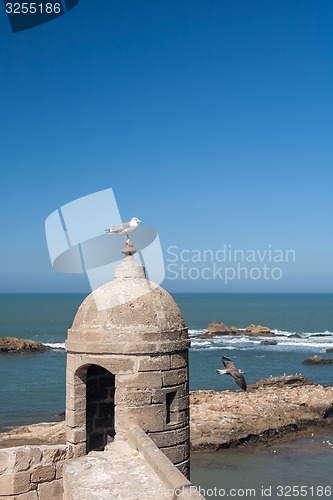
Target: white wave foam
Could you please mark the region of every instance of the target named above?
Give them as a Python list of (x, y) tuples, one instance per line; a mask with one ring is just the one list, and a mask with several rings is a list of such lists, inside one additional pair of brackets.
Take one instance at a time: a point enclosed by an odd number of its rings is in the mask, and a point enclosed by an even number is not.
[(281, 341), (280, 344), (281, 346), (304, 347), (308, 347), (315, 348), (315, 347), (323, 349), (324, 348), (328, 348), (333, 347), (333, 343), (321, 342), (315, 342), (317, 341), (309, 342), (302, 342), (299, 338), (297, 343), (297, 338), (296, 341), (292, 342), (293, 341)]
[[(244, 330), (244, 334), (235, 336), (217, 336), (210, 338), (200, 338), (200, 335), (208, 331), (205, 329), (189, 329), (189, 335), (191, 338), (191, 346), (193, 350), (201, 350), (224, 349), (233, 350), (238, 349), (245, 350), (260, 349), (282, 351), (303, 351), (307, 352), (316, 351), (322, 353), (328, 348), (333, 347), (333, 333), (329, 331), (312, 333), (300, 333), (297, 338), (290, 337), (294, 332), (285, 331), (276, 329), (271, 332), (275, 335), (271, 337), (261, 336), (255, 337), (246, 335)], [(277, 340), (277, 345), (267, 346), (260, 346), (261, 340)]]
[[(279, 336), (288, 336), (297, 334), (303, 337), (316, 336), (332, 336), (333, 338), (333, 332), (327, 330), (320, 332), (304, 332), (288, 331), (276, 329), (271, 329), (272, 333)], [(195, 336), (197, 336), (202, 334), (207, 333), (207, 329), (189, 329), (188, 332), (190, 337)], [(243, 332), (247, 331), (244, 329), (239, 329), (239, 331)], [(229, 337), (226, 335), (220, 336), (224, 338)]]
[(323, 336), (333, 336), (333, 332), (331, 332), (327, 330), (323, 332), (297, 332), (293, 331), (293, 332), (276, 329), (272, 330), (272, 331), (275, 335), (282, 336), (288, 336), (297, 334), (303, 337)]
[(191, 344), (192, 346), (201, 345), (199, 346), (207, 345), (211, 345), (211, 342), (210, 341), (200, 340), (192, 340)]
[(44, 345), (45, 345), (52, 348), (57, 349), (65, 349), (65, 343), (44, 343)]
[(188, 331), (189, 337), (195, 337), (201, 335), (205, 333), (207, 333), (207, 329), (198, 329), (200, 330), (193, 329), (189, 329)]

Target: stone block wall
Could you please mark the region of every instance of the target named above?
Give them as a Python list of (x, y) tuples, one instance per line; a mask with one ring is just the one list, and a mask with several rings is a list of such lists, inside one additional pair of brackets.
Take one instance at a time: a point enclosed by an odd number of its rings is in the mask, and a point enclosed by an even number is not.
[[(67, 400), (66, 407), (67, 429), (67, 439), (69, 458), (82, 456), (92, 449), (102, 449), (106, 442), (107, 434), (111, 439), (114, 434), (126, 436), (129, 426), (134, 423), (140, 426), (185, 476), (189, 477), (189, 404), (188, 371), (188, 349), (173, 351), (170, 345), (169, 351), (157, 354), (153, 353), (135, 353), (116, 355), (112, 354), (99, 355), (87, 353), (78, 355), (67, 353)], [(108, 419), (102, 418), (102, 427), (107, 430), (101, 438), (101, 446), (93, 442), (99, 431), (98, 426), (104, 404), (108, 406)], [(102, 379), (111, 380), (111, 376), (116, 381), (105, 385)], [(105, 375), (98, 379), (98, 373), (108, 370)], [(89, 387), (93, 388), (91, 397)], [(94, 381), (98, 382), (94, 389)], [(91, 369), (92, 377), (88, 376)]]
[(0, 500), (58, 500), (62, 498), (63, 492), (63, 465), (66, 458), (66, 445), (46, 446), (22, 446), (9, 448), (0, 450)]

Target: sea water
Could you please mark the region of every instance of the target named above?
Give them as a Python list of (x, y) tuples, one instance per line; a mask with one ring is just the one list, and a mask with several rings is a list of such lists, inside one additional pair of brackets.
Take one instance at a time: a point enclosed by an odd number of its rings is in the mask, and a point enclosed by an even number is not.
[(213, 453), (191, 453), (191, 480), (202, 492), (206, 498), (261, 498), (284, 499), (298, 497), (317, 499), (333, 497), (333, 482), (332, 478), (333, 460), (333, 451), (327, 442), (333, 436), (325, 435), (320, 438), (312, 439), (301, 439), (287, 443), (277, 444), (271, 447), (252, 449), (234, 449)]
[[(302, 373), (315, 383), (333, 384), (333, 365), (305, 366), (301, 361), (314, 354), (333, 358), (333, 354), (326, 353), (326, 349), (333, 346), (333, 294), (175, 294), (174, 297), (181, 309), (191, 337), (190, 362), (190, 389), (239, 390), (231, 378), (217, 376), (214, 368), (221, 368), (221, 355), (232, 358), (236, 365), (244, 370), (247, 383), (253, 383), (260, 379), (286, 374)], [(198, 453), (191, 455), (191, 479), (197, 486), (209, 490), (206, 498), (243, 497), (262, 498), (288, 498), (296, 496), (307, 498), (331, 498), (333, 450), (326, 441), (333, 441), (333, 435), (328, 435), (324, 438), (294, 441), (287, 444), (274, 445), (275, 455), (272, 448), (250, 450), (238, 449), (206, 454)], [(65, 370), (66, 356), (64, 350), (53, 350), (43, 353), (0, 355), (0, 429), (4, 430), (16, 425), (43, 421), (60, 420), (59, 414), (65, 409)], [(54, 347), (64, 347), (67, 331), (84, 296), (80, 294), (36, 294), (26, 295), (0, 295), (0, 337), (11, 336), (39, 341)], [(219, 321), (245, 329), (251, 323), (269, 326), (274, 332), (278, 344), (274, 346), (260, 345), (262, 338), (243, 336), (206, 339), (200, 337), (211, 321)], [(298, 333), (302, 338), (290, 338), (293, 333)], [(302, 490), (297, 495), (297, 488), (302, 486)]]

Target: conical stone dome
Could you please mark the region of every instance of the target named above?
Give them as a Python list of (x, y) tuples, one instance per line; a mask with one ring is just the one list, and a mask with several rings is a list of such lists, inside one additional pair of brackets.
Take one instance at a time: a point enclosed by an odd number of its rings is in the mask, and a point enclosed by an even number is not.
[[(160, 286), (146, 279), (143, 267), (136, 262), (132, 256), (128, 255), (122, 263), (116, 267), (114, 280), (102, 286), (90, 294), (79, 307), (71, 328), (68, 332), (67, 349), (80, 352), (80, 348), (77, 342), (81, 343), (82, 352), (95, 352), (99, 343), (108, 344), (107, 352), (113, 352), (112, 346), (118, 345), (117, 352), (143, 352), (144, 348), (142, 342), (148, 343), (162, 341), (163, 344), (176, 341), (187, 340), (187, 330), (180, 309), (172, 297)], [(154, 345), (145, 345), (149, 352), (155, 351)], [(172, 347), (166, 345), (160, 346), (160, 350)]]

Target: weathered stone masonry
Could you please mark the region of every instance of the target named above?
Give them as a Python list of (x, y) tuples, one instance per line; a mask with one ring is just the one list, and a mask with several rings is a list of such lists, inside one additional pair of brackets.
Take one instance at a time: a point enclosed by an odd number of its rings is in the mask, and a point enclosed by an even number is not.
[[(189, 476), (189, 441), (188, 332), (178, 307), (170, 295), (159, 286), (146, 280), (143, 268), (129, 254), (123, 263), (116, 268), (115, 279), (89, 295), (79, 308), (66, 342), (67, 353), (67, 441), (70, 456), (79, 457), (94, 449), (102, 449), (114, 436), (126, 434), (131, 424), (138, 424), (165, 454), (185, 475)], [(106, 388), (103, 378), (109, 382)]]
[(62, 498), (63, 490), (63, 465), (66, 458), (66, 445), (48, 446), (22, 446), (5, 449), (0, 450), (0, 500), (58, 500)]

